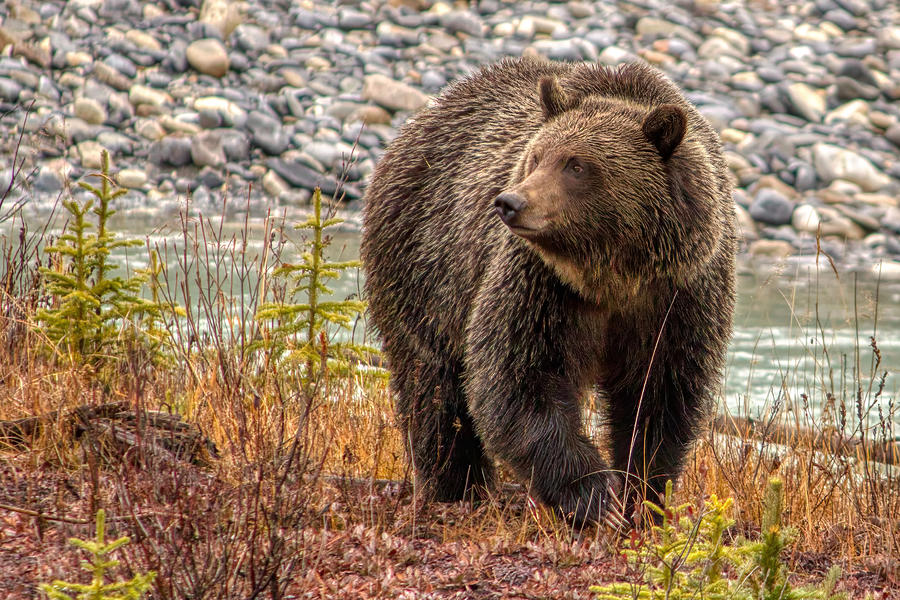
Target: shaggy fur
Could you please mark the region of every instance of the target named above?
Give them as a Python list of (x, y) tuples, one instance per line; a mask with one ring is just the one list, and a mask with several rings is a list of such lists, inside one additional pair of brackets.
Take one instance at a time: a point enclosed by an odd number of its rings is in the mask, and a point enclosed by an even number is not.
[[(735, 231), (732, 195), (717, 134), (666, 77), (648, 66), (633, 63), (617, 68), (520, 60), (500, 62), (450, 86), (434, 103), (407, 122), (378, 165), (367, 193), (362, 251), (371, 318), (382, 335), (399, 419), (419, 480), (437, 501), (457, 500), (494, 483), (496, 458), (508, 465), (536, 497), (579, 523), (602, 517), (610, 489), (620, 485), (620, 473), (628, 473), (657, 493), (680, 469), (720, 379), (733, 314)], [(595, 385), (606, 399), (610, 466), (582, 429), (581, 401)]]

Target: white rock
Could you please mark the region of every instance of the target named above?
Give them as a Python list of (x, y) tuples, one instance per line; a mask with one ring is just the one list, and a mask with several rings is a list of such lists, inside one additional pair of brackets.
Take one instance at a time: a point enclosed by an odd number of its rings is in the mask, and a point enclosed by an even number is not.
[(274, 171), (270, 170), (262, 177), (262, 182), (263, 188), (270, 197), (279, 198), (290, 189), (289, 185), (278, 175)]
[(781, 259), (790, 256), (794, 253), (794, 249), (790, 243), (782, 240), (760, 239), (750, 243), (748, 250), (749, 254), (753, 256), (762, 256)]
[(843, 179), (857, 184), (865, 191), (878, 191), (891, 183), (891, 179), (865, 158), (857, 153), (830, 144), (818, 143), (813, 148), (814, 165), (819, 175), (825, 182), (830, 182), (836, 179)]
[(418, 90), (404, 83), (393, 80), (386, 76), (379, 74), (365, 76), (362, 94), (363, 99), (370, 100), (390, 110), (400, 110), (414, 112), (425, 106), (430, 98)]
[(878, 31), (878, 43), (886, 49), (895, 50), (900, 50), (900, 26), (894, 26), (892, 27), (884, 27)]
[(534, 20), (531, 16), (525, 16), (520, 20), (515, 33), (520, 37), (527, 39), (531, 39), (534, 35), (536, 31), (536, 28)]
[(711, 35), (719, 37), (725, 40), (734, 48), (743, 55), (747, 55), (750, 50), (750, 42), (746, 36), (735, 30), (723, 27), (717, 27), (712, 31)]
[(141, 104), (145, 104), (158, 107), (164, 106), (165, 104), (173, 102), (172, 97), (166, 92), (142, 85), (138, 84), (132, 86), (129, 91), (129, 101), (136, 106)]
[(161, 51), (162, 47), (159, 41), (149, 33), (140, 30), (132, 29), (125, 33), (125, 38), (133, 43), (138, 47), (155, 51)]
[(161, 139), (166, 135), (165, 131), (157, 121), (149, 119), (140, 119), (135, 126), (135, 131), (144, 138), (154, 141)]
[[(103, 146), (96, 141), (92, 140), (87, 140), (80, 143), (75, 147), (82, 167), (89, 169), (101, 169), (102, 157)], [(109, 164), (112, 166), (112, 159)]]
[(243, 16), (242, 3), (236, 2), (229, 0), (204, 0), (200, 10), (199, 20), (204, 23), (208, 23), (217, 29), (222, 35), (223, 39), (227, 39), (235, 28), (241, 23)]
[(73, 105), (73, 111), (76, 117), (80, 118), (88, 123), (98, 125), (103, 123), (106, 119), (106, 111), (100, 103), (92, 98), (85, 97), (81, 97), (76, 99)]
[(866, 126), (869, 122), (868, 116), (869, 110), (869, 105), (865, 100), (857, 99), (848, 102), (839, 106), (828, 113), (825, 118), (825, 124), (831, 124), (837, 122), (849, 122), (857, 125)]
[(617, 65), (621, 63), (633, 61), (635, 57), (633, 54), (623, 49), (616, 46), (607, 46), (600, 54), (597, 61), (606, 65)]
[(827, 108), (825, 96), (806, 84), (801, 82), (797, 82), (788, 86), (787, 92), (791, 102), (797, 110), (801, 113), (803, 117), (812, 122), (820, 122)]
[(815, 234), (818, 230), (821, 220), (820, 216), (815, 207), (808, 204), (801, 204), (796, 206), (792, 214), (791, 223), (795, 230)]
[(198, 112), (206, 110), (217, 112), (226, 120), (226, 125), (234, 127), (241, 128), (246, 124), (247, 118), (247, 113), (237, 104), (223, 97), (213, 96), (204, 96), (196, 99), (193, 104), (194, 110)]
[(746, 209), (739, 205), (735, 205), (738, 228), (739, 233), (742, 235), (743, 239), (750, 241), (758, 239), (758, 235), (755, 222)]
[(145, 170), (135, 169), (122, 169), (116, 176), (116, 181), (120, 186), (133, 189), (137, 188), (141, 188), (147, 183), (147, 176)]
[(230, 61), (226, 50), (224, 46), (219, 40), (212, 38), (205, 38), (193, 42), (187, 47), (186, 56), (188, 63), (196, 70), (202, 73), (216, 77), (223, 77), (228, 71), (230, 65)]
[[(516, 30), (516, 26), (510, 22), (502, 22), (495, 25), (492, 31), (493, 36), (499, 38), (504, 38), (512, 36)], [(380, 27), (387, 24), (385, 21), (378, 25)]]

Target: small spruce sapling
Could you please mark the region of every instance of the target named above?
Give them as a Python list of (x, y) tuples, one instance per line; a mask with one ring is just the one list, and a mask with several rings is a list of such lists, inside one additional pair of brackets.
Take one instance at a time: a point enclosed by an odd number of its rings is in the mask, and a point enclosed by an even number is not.
[[(151, 272), (139, 271), (128, 277), (113, 276), (113, 271), (120, 266), (110, 259), (111, 252), (120, 248), (139, 246), (143, 243), (135, 239), (119, 239), (109, 228), (109, 219), (116, 212), (110, 208), (111, 201), (126, 193), (124, 188), (112, 189), (109, 171), (109, 155), (104, 149), (102, 156), (99, 188), (81, 181), (79, 185), (94, 196), (83, 203), (69, 197), (62, 204), (71, 217), (66, 229), (54, 244), (47, 246), (43, 251), (50, 256), (50, 267), (41, 267), (40, 271), (50, 298), (49, 305), (39, 310), (36, 315), (39, 327), (56, 349), (74, 364), (88, 364), (98, 368), (127, 335), (136, 336), (139, 332), (135, 322), (149, 315), (152, 321), (160, 316), (163, 307), (157, 302), (141, 298), (140, 293)], [(95, 215), (95, 224), (89, 221), (90, 214)]]
[(274, 279), (283, 281), (287, 288), (282, 300), (263, 304), (257, 312), (256, 319), (270, 323), (264, 330), (261, 345), (271, 352), (277, 361), (301, 367), (301, 376), (307, 384), (313, 383), (327, 371), (349, 372), (353, 366), (349, 356), (377, 351), (352, 342), (336, 341), (330, 336), (338, 329), (350, 330), (352, 321), (365, 309), (365, 303), (355, 299), (333, 300), (324, 299), (334, 293), (326, 283), (340, 277), (343, 272), (361, 266), (358, 260), (336, 262), (327, 260), (325, 252), (331, 241), (326, 230), (342, 222), (338, 217), (323, 218), (321, 190), (317, 188), (314, 192), (312, 202), (313, 212), (305, 222), (295, 225), (295, 229), (308, 232), (312, 235), (301, 244), (299, 260), (296, 264), (282, 263), (273, 273)]
[[(92, 580), (90, 584), (71, 583), (57, 579), (50, 584), (40, 584), (39, 588), (53, 600), (138, 600), (150, 587), (157, 574), (153, 571), (136, 575), (131, 580), (106, 583), (106, 572), (119, 565), (119, 561), (107, 558), (113, 551), (130, 542), (130, 538), (124, 536), (112, 542), (105, 542), (105, 510), (99, 509), (96, 516), (96, 536), (94, 540), (69, 539), (70, 543), (88, 552), (92, 558), (91, 562), (83, 561), (81, 567), (92, 573)], [(74, 598), (65, 592), (71, 592), (77, 594)]]
[(726, 532), (734, 523), (729, 514), (733, 503), (731, 499), (721, 500), (712, 494), (698, 518), (690, 518), (695, 511), (690, 504), (674, 505), (672, 495), (672, 481), (667, 482), (664, 505), (660, 507), (646, 500), (645, 506), (662, 517), (662, 525), (652, 527), (651, 540), (643, 541), (635, 533), (631, 539), (631, 547), (624, 550), (631, 572), (641, 574), (635, 580), (591, 587), (598, 600), (642, 599), (651, 600), (673, 600), (702, 597), (707, 600), (837, 600), (845, 596), (834, 591), (841, 569), (833, 567), (819, 588), (793, 588), (788, 581), (788, 571), (781, 555), (791, 539), (791, 531), (782, 527), (783, 492), (781, 481), (772, 479), (765, 495), (762, 533), (758, 543), (739, 539), (732, 546), (725, 543)]

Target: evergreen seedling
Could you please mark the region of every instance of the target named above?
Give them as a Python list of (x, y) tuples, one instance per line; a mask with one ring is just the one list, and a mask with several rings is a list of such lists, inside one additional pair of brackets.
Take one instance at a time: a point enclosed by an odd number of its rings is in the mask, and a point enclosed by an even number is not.
[(330, 281), (339, 278), (344, 271), (361, 266), (358, 260), (335, 262), (327, 260), (324, 252), (331, 242), (326, 230), (342, 222), (340, 218), (323, 218), (321, 192), (318, 188), (314, 191), (312, 203), (313, 212), (305, 222), (294, 226), (298, 230), (309, 232), (309, 237), (302, 243), (299, 260), (296, 264), (284, 263), (274, 271), (273, 276), (285, 282), (287, 289), (282, 301), (265, 303), (257, 312), (257, 319), (270, 321), (272, 325), (266, 332), (264, 344), (279, 361), (287, 361), (304, 369), (304, 381), (313, 382), (327, 370), (349, 371), (351, 364), (348, 355), (374, 351), (352, 342), (333, 341), (328, 335), (338, 329), (349, 330), (352, 322), (366, 306), (363, 301), (350, 299), (326, 300), (334, 292), (326, 285)]
[[(125, 278), (112, 275), (119, 266), (109, 256), (116, 249), (142, 245), (140, 240), (118, 238), (109, 228), (109, 219), (116, 212), (110, 208), (110, 202), (128, 191), (123, 188), (113, 190), (109, 173), (109, 154), (103, 150), (99, 188), (81, 181), (80, 186), (94, 197), (82, 202), (70, 198), (62, 202), (70, 217), (67, 227), (56, 243), (45, 248), (44, 252), (51, 256), (50, 265), (40, 270), (50, 297), (49, 305), (37, 312), (37, 321), (49, 341), (75, 364), (99, 365), (124, 338), (122, 331), (137, 332), (135, 321), (144, 315), (159, 316), (162, 308), (158, 303), (142, 299), (140, 293), (149, 273), (141, 272)], [(95, 218), (93, 224), (89, 219), (92, 214)]]
[[(91, 562), (83, 561), (81, 567), (92, 573), (92, 580), (90, 584), (73, 583), (57, 580), (50, 584), (40, 584), (39, 588), (53, 600), (138, 600), (150, 587), (157, 574), (153, 571), (143, 574), (139, 574), (127, 581), (106, 583), (106, 572), (119, 565), (119, 561), (107, 558), (114, 551), (131, 541), (126, 535), (108, 544), (105, 539), (105, 510), (99, 509), (96, 516), (96, 536), (94, 540), (83, 540), (71, 538), (70, 543), (88, 552), (92, 558)], [(65, 592), (75, 593), (74, 597)]]
[[(624, 550), (631, 572), (640, 574), (635, 580), (590, 588), (600, 600), (622, 600), (626, 599), (667, 600), (698, 598), (713, 600), (836, 600), (844, 596), (833, 592), (841, 571), (836, 566), (830, 570), (821, 588), (791, 588), (787, 577), (788, 573), (781, 554), (791, 540), (791, 531), (782, 527), (783, 491), (781, 481), (771, 480), (765, 496), (762, 533), (759, 542), (740, 541), (734, 545), (726, 545), (726, 532), (735, 522), (728, 516), (733, 503), (731, 499), (721, 501), (713, 494), (697, 519), (690, 518), (695, 511), (689, 504), (673, 505), (671, 481), (667, 482), (663, 507), (645, 500), (645, 507), (662, 516), (661, 525), (652, 527), (651, 540), (641, 543), (636, 535), (632, 537), (632, 546)], [(732, 578), (727, 577), (729, 572), (738, 574)]]

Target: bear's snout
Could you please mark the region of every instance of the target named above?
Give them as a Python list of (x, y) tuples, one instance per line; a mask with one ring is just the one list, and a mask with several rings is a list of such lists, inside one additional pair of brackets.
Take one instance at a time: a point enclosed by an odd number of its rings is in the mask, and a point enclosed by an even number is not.
[(514, 192), (503, 192), (496, 197), (494, 204), (497, 214), (506, 225), (511, 226), (515, 225), (518, 215), (525, 207), (527, 202), (523, 196)]

